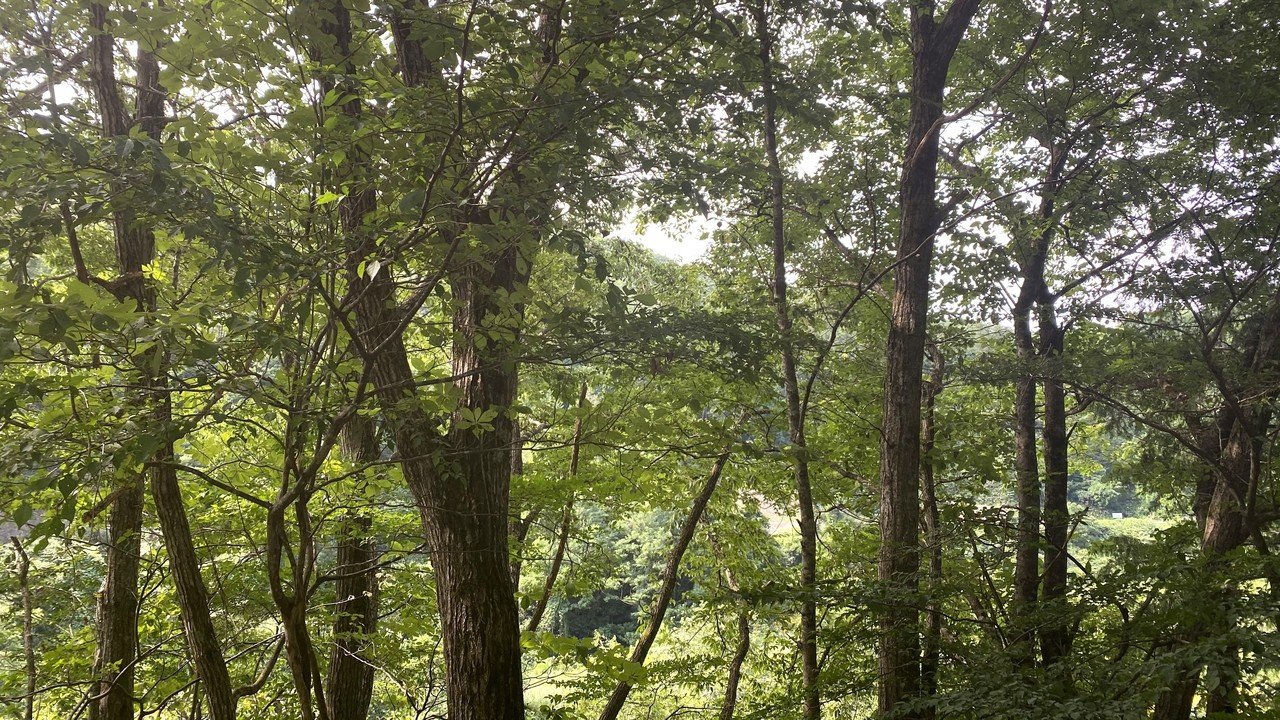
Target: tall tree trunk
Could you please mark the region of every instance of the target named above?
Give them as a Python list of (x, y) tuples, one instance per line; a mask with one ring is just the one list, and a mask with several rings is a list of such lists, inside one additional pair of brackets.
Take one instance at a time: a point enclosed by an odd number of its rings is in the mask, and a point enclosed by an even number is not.
[[(340, 525), (337, 553), (335, 592), (336, 602), (331, 651), (326, 686), (330, 720), (364, 720), (368, 714), (372, 698), (375, 670), (370, 654), (372, 638), (377, 630), (378, 585), (376, 544), (370, 534), (371, 522), (367, 516), (353, 511)], [(358, 466), (366, 466), (380, 458), (380, 449), (373, 420), (356, 413), (342, 430), (340, 450), (348, 461)]]
[[(133, 717), (133, 666), (136, 656), (137, 577), (143, 491), (141, 478), (120, 488), (113, 503), (109, 531), (113, 549), (108, 553), (108, 571), (99, 611), (99, 649), (96, 662), (103, 678), (95, 715), (102, 720), (124, 719)], [(193, 663), (215, 720), (232, 720), (235, 710), (229, 677), (208, 609), (208, 603), (173, 464), (173, 439), (166, 437), (149, 465), (151, 487), (173, 578), (185, 635)], [(128, 117), (114, 73), (114, 39), (106, 23), (107, 6), (91, 4), (91, 74), (106, 137), (125, 135), (135, 123), (152, 141), (158, 141), (165, 122), (165, 90), (159, 83), (160, 67), (152, 51), (137, 50), (136, 117)], [(157, 292), (142, 270), (157, 257), (153, 231), (139, 222), (129, 208), (113, 208), (114, 231), (119, 277), (109, 285), (120, 299), (133, 299), (139, 312), (148, 313), (156, 311)], [(139, 366), (147, 393), (139, 402), (152, 408), (150, 432), (169, 434), (173, 420), (162, 347), (153, 348)]]
[[(524, 716), (518, 625), (509, 564), (507, 525), (516, 378), (514, 342), (489, 337), (486, 321), (510, 314), (501, 303), (526, 281), (535, 237), (503, 238), (482, 257), (459, 258), (446, 271), (455, 302), (452, 366), (459, 403), (443, 438), (437, 432), (443, 420), (426, 410), (416, 397), (415, 376), (409, 364), (390, 259), (366, 273), (366, 264), (380, 259), (378, 238), (359, 222), (344, 222), (344, 227), (360, 228), (349, 235), (347, 262), (348, 296), (354, 311), (357, 348), (367, 365), (378, 402), (398, 453), (408, 487), (415, 496), (435, 574), (435, 586), (443, 639), (448, 713), (451, 720), (521, 720)], [(393, 18), (392, 29), (402, 75), (408, 85), (427, 84), (431, 72), (405, 13)], [(331, 4), (332, 21), (325, 24), (342, 66), (350, 67), (351, 15), (342, 3)], [(367, 184), (344, 199), (339, 212), (363, 219), (375, 203), (374, 193)], [(495, 188), (488, 201), (504, 215), (504, 205), (527, 207)], [(457, 220), (468, 223), (489, 212), (489, 206), (461, 208)], [(479, 433), (467, 422), (479, 414), (496, 411), (488, 430)], [(344, 105), (343, 111), (354, 116), (362, 111), (358, 98)]]
[[(936, 234), (942, 222), (936, 200), (938, 145), (943, 118), (943, 94), (951, 60), (981, 0), (954, 0), (941, 21), (935, 21), (936, 5), (930, 0), (918, 0), (911, 8), (912, 66), (910, 119), (900, 186), (901, 224), (894, 283), (884, 386), (880, 476), (880, 546), (878, 577), (889, 597), (880, 619), (879, 676), (879, 711), (882, 716), (895, 714), (897, 704), (918, 699), (920, 688), (919, 624), (916, 602), (919, 586), (919, 482), (923, 356), (926, 336), (931, 262)], [(922, 714), (911, 709), (899, 715), (914, 719)]]
[[(658, 636), (678, 580), (680, 563), (695, 534), (697, 528), (731, 454), (731, 446), (727, 446), (716, 459), (708, 476), (694, 500), (674, 545), (670, 549), (657, 592), (645, 629), (637, 639), (629, 658), (632, 663), (643, 664), (652, 645)], [(600, 715), (598, 720), (616, 720), (632, 689), (632, 683), (620, 679)]]
[[(921, 694), (928, 699), (937, 695), (940, 664), (943, 617), (941, 598), (943, 571), (941, 520), (937, 496), (935, 472), (935, 451), (936, 429), (935, 411), (936, 401), (944, 386), (945, 359), (937, 344), (930, 346), (932, 369), (929, 383), (925, 387), (922, 427), (922, 452), (924, 457), (921, 476), (924, 507), (923, 524), (929, 559), (929, 595), (927, 604), (921, 670)], [(926, 715), (926, 720), (932, 720), (936, 711), (931, 703)]]
[[(1064, 385), (1060, 368), (1064, 332), (1057, 326), (1053, 301), (1041, 303), (1039, 314), (1039, 328), (1046, 371), (1043, 387), (1045, 397), (1043, 442), (1045, 463), (1045, 484), (1043, 517), (1046, 545), (1041, 600), (1047, 613), (1041, 633), (1041, 652), (1046, 666), (1054, 665), (1069, 655), (1071, 641), (1067, 602), (1069, 513), (1068, 508), (1068, 440)], [(1060, 679), (1070, 685), (1069, 666), (1059, 667)]]
[(1014, 431), (1015, 445), (1016, 497), (1018, 515), (1012, 612), (1013, 636), (1010, 649), (1016, 663), (1025, 666), (1035, 664), (1035, 634), (1033, 617), (1040, 584), (1039, 560), (1041, 544), (1040, 521), (1041, 490), (1037, 449), (1037, 353), (1034, 345), (1030, 319), (1032, 307), (1043, 283), (1044, 254), (1033, 251), (1028, 261), (1024, 262), (1022, 287), (1013, 311), (1013, 332), (1020, 368), (1015, 385)]
[[(111, 488), (111, 509), (108, 517), (105, 577), (98, 595), (96, 613), (97, 647), (94, 660), (94, 701), (89, 705), (92, 720), (131, 720), (133, 716), (135, 663), (137, 659), (138, 580), (141, 547), (140, 540), (144, 500), (143, 477), (120, 477)], [(126, 109), (115, 74), (114, 38), (107, 21), (108, 7), (99, 2), (89, 6), (92, 32), (90, 39), (90, 74), (101, 121), (102, 136), (110, 138), (128, 134), (134, 122)], [(112, 206), (113, 227), (119, 276), (113, 288), (117, 298), (134, 300), (139, 313), (154, 309), (154, 296), (142, 280), (142, 267), (154, 257), (154, 238), (149, 228), (139, 225), (129, 208)], [(139, 104), (149, 99), (148, 94), (139, 94)]]
[[(236, 712), (235, 701), (225, 658), (210, 614), (207, 589), (204, 584), (173, 462), (172, 443), (168, 442), (159, 460), (152, 469), (151, 488), (174, 583), (188, 649), (208, 707), (210, 717), (214, 720), (234, 720)], [(167, 397), (163, 409), (165, 424), (169, 422)]]
[(764, 138), (770, 188), (770, 210), (773, 263), (771, 289), (779, 338), (782, 373), (799, 517), (800, 549), (800, 650), (802, 669), (804, 716), (806, 720), (818, 720), (821, 715), (817, 642), (816, 578), (817, 568), (817, 522), (811, 486), (805, 429), (797, 372), (786, 268), (785, 205), (784, 177), (779, 158), (777, 132), (778, 124), (773, 65), (773, 37), (765, 4), (752, 7), (756, 27), (762, 80)]

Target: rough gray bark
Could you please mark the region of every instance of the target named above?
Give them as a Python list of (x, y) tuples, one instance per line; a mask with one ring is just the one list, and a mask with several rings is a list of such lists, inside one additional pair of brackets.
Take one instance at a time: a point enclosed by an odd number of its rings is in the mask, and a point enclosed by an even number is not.
[[(637, 639), (629, 658), (632, 663), (643, 664), (652, 645), (660, 630), (679, 578), (679, 567), (685, 552), (692, 541), (699, 523), (717, 485), (731, 454), (731, 446), (726, 446), (714, 462), (711, 470), (694, 500), (674, 544), (670, 550), (661, 577), (657, 593), (644, 630)], [(599, 716), (599, 720), (616, 720), (632, 690), (632, 683), (620, 679)]]
[[(944, 16), (938, 21), (935, 2), (924, 0), (911, 4), (912, 67), (910, 117), (900, 187), (901, 218), (886, 360), (880, 470), (880, 545), (878, 576), (889, 598), (880, 620), (878, 710), (883, 717), (894, 714), (899, 703), (920, 697), (920, 629), (915, 597), (919, 588), (919, 504), (922, 378), (929, 298), (930, 271), (935, 239), (941, 220), (936, 198), (938, 145), (943, 118), (943, 96), (951, 60), (981, 0), (954, 0)], [(920, 717), (919, 711), (906, 711), (901, 717)]]
[(816, 573), (817, 569), (817, 522), (811, 486), (804, 417), (798, 380), (786, 270), (785, 201), (784, 177), (778, 154), (778, 105), (774, 85), (773, 37), (765, 7), (762, 3), (752, 9), (759, 48), (763, 102), (763, 127), (768, 174), (773, 265), (770, 285), (779, 339), (783, 387), (786, 400), (788, 427), (799, 516), (800, 552), (800, 650), (802, 673), (804, 716), (807, 720), (818, 720), (821, 715), (821, 702), (818, 685)]

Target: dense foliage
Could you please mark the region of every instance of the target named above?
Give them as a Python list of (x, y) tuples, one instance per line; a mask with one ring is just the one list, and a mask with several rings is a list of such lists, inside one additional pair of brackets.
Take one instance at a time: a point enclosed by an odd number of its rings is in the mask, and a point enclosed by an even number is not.
[[(1275, 420), (1280, 372), (1280, 4), (1267, 0), (898, 1), (494, 0), (210, 0), (0, 0), (0, 538), (0, 715), (28, 720), (525, 718), (1101, 718), (1280, 717), (1280, 539)], [(654, 237), (706, 244), (697, 259), (679, 263), (652, 249)]]

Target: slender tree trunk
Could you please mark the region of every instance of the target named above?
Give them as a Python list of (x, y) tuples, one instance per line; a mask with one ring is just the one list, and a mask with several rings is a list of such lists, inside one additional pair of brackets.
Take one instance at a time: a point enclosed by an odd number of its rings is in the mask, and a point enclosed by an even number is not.
[[(518, 509), (513, 508), (508, 530), (511, 540), (511, 558), (509, 564), (513, 591), (519, 593), (524, 556), (524, 544), (531, 529), (541, 514), (542, 508), (534, 506), (521, 516)], [(513, 444), (511, 460), (511, 473), (513, 481), (523, 474), (523, 455), (524, 443), (520, 427), (517, 422), (513, 428)]]
[(803, 414), (797, 372), (786, 268), (785, 203), (784, 177), (779, 158), (777, 132), (778, 124), (773, 65), (773, 37), (765, 7), (762, 3), (752, 9), (755, 21), (762, 78), (764, 140), (770, 184), (770, 210), (773, 265), (771, 288), (780, 343), (782, 377), (787, 407), (787, 415), (799, 517), (801, 567), (800, 572), (800, 650), (802, 669), (804, 716), (806, 720), (818, 720), (821, 715), (817, 642), (816, 576), (817, 572), (817, 520), (812, 493)]
[(935, 21), (936, 3), (924, 0), (912, 5), (911, 18), (913, 60), (910, 119), (900, 187), (901, 224), (894, 284), (884, 386), (880, 479), (880, 549), (878, 576), (888, 597), (880, 622), (879, 673), (879, 711), (882, 716), (921, 717), (919, 710), (897, 712), (898, 703), (917, 700), (920, 690), (920, 632), (916, 598), (919, 588), (919, 503), (922, 378), (929, 298), (930, 271), (935, 239), (941, 220), (936, 200), (938, 145), (943, 117), (943, 96), (949, 64), (981, 0), (954, 0), (940, 22)]
[(33, 618), (33, 601), (30, 580), (31, 561), (19, 538), (15, 536), (11, 540), (18, 558), (18, 582), (21, 594), (22, 610), (22, 633), (25, 673), (24, 720), (34, 720), (34, 706), (37, 684), (37, 670), (35, 650), (35, 640)]
[[(371, 523), (368, 517), (356, 511), (341, 522), (338, 541), (335, 590), (336, 604), (326, 690), (330, 720), (363, 720), (367, 717), (372, 698), (375, 670), (371, 660), (371, 642), (377, 627), (378, 585), (376, 544), (370, 536)], [(340, 449), (344, 457), (357, 466), (365, 466), (377, 460), (381, 453), (372, 419), (356, 414), (343, 429)]]
[[(167, 443), (163, 455), (152, 469), (151, 488), (174, 583), (188, 649), (205, 697), (212, 720), (234, 720), (236, 712), (235, 701), (225, 658), (210, 614), (207, 590), (201, 577), (199, 560), (195, 550), (176, 473), (172, 461), (172, 443)], [(169, 408), (167, 398), (164, 402), (165, 421), (167, 425)]]
[(571, 498), (563, 510), (562, 520), (559, 528), (557, 544), (552, 557), (542, 591), (530, 615), (526, 628), (527, 632), (536, 632), (550, 600), (566, 551), (574, 513), (573, 502)]
[[(1022, 369), (1016, 383), (1015, 418), (1015, 464), (1017, 471), (1018, 526), (1013, 611), (1015, 634), (1012, 648), (1014, 659), (1023, 666), (1035, 664), (1035, 630), (1038, 599), (1054, 604), (1066, 594), (1066, 456), (1065, 393), (1060, 376), (1052, 371), (1046, 375), (1044, 449), (1045, 466), (1044, 509), (1041, 513), (1041, 485), (1036, 448), (1037, 432), (1037, 383), (1044, 369), (1052, 366), (1061, 352), (1061, 338), (1053, 308), (1054, 297), (1048, 292), (1045, 269), (1056, 227), (1055, 207), (1070, 146), (1054, 137), (1058, 129), (1051, 125), (1044, 130), (1048, 141), (1049, 160), (1041, 186), (1039, 206), (1032, 226), (1038, 229), (1020, 247), (1021, 288), (1014, 307), (1014, 341)], [(1045, 623), (1041, 635), (1042, 655), (1047, 665), (1066, 654), (1066, 624), (1053, 621)], [(1032, 306), (1038, 308), (1037, 320), (1041, 343), (1038, 349), (1034, 345), (1031, 327)], [(1048, 543), (1043, 580), (1038, 569), (1042, 538)], [(1040, 533), (1042, 519), (1046, 532)], [(1038, 598), (1043, 583), (1043, 598)]]
[[(750, 614), (744, 606), (738, 611), (737, 618), (738, 641), (729, 665), (725, 690), (720, 716), (720, 720), (732, 720), (735, 713), (743, 667), (750, 650), (751, 642), (751, 627)], [(738, 588), (731, 571), (726, 569), (726, 577), (731, 589), (736, 592)]]
[[(531, 614), (526, 628), (528, 632), (536, 631), (546, 610), (565, 555), (574, 514), (574, 501), (572, 496), (564, 507), (556, 547), (551, 560), (542, 592)], [(588, 386), (584, 381), (581, 385), (576, 407), (580, 413), (575, 420), (572, 437), (571, 454), (568, 473), (571, 480), (578, 475), (584, 420), (582, 414), (585, 408)]]
[[(737, 623), (738, 639), (728, 669), (725, 690), (720, 713), (720, 720), (732, 720), (735, 713), (744, 664), (751, 648), (751, 618), (748, 605), (740, 598), (736, 598), (738, 602), (742, 603), (737, 613)], [(725, 555), (715, 532), (709, 527), (707, 537), (717, 559), (722, 566), (722, 574), (726, 585), (736, 596), (741, 594), (741, 586)], [(709, 521), (709, 517), (703, 516)]]
[[(635, 643), (629, 659), (632, 663), (643, 664), (652, 645), (659, 633), (679, 578), (679, 568), (684, 554), (692, 541), (699, 523), (712, 496), (731, 454), (731, 446), (727, 446), (716, 459), (708, 476), (694, 500), (674, 545), (669, 552), (654, 602), (645, 628)], [(600, 715), (598, 720), (615, 720), (623, 708), (632, 688), (632, 683), (620, 679)]]
[[(921, 479), (924, 507), (923, 523), (929, 559), (929, 597), (927, 605), (921, 668), (921, 694), (930, 699), (937, 694), (940, 664), (943, 617), (941, 602), (943, 574), (942, 539), (941, 521), (937, 496), (934, 458), (936, 434), (935, 407), (937, 398), (944, 386), (945, 359), (937, 345), (930, 345), (932, 369), (929, 383), (925, 387), (922, 434), (922, 448), (923, 458)], [(932, 720), (936, 711), (931, 704), (926, 714), (926, 720)]]

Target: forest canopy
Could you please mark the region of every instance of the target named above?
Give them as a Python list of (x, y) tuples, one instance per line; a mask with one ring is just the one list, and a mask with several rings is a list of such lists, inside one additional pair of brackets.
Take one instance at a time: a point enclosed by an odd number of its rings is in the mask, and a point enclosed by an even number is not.
[(27, 720), (426, 720), (710, 718), (1073, 719), (1280, 717), (1280, 539), (1275, 420), (1280, 370), (1280, 4), (1270, 0), (733, 0), (389, 0), (0, 0), (0, 563), (0, 715)]

